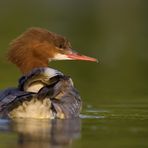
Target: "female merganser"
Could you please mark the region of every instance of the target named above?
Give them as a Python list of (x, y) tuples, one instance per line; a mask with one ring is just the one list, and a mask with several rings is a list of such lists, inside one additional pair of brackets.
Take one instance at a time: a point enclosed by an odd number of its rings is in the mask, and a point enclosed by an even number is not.
[(19, 68), (23, 75), (19, 80), (19, 84), (17, 88), (9, 88), (0, 92), (0, 113), (1, 117), (20, 118), (50, 118), (48, 119), (58, 118), (62, 119), (69, 118), (78, 117), (81, 109), (82, 102), (79, 94), (75, 88), (74, 89), (73, 83), (71, 78), (56, 70), (48, 67), (49, 61), (56, 60), (83, 60), (97, 62), (95, 58), (88, 57), (77, 53), (72, 50), (69, 41), (64, 37), (48, 31), (49, 30), (38, 28), (30, 28), (10, 44), (10, 48), (8, 54), (8, 59)]

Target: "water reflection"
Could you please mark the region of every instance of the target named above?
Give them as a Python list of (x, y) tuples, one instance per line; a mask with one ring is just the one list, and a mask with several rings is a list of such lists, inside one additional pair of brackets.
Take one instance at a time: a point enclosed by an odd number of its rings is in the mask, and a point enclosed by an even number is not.
[(19, 147), (26, 148), (34, 148), (32, 147), (38, 148), (45, 147), (43, 148), (50, 147), (66, 147), (71, 145), (73, 141), (74, 140), (80, 137), (81, 126), (81, 122), (79, 118), (75, 119), (63, 120), (40, 120), (28, 119), (30, 120), (22, 119), (17, 120), (10, 122), (12, 121), (8, 121), (7, 124), (3, 121), (0, 122), (0, 131), (14, 132), (17, 134), (17, 139), (16, 139), (18, 148)]

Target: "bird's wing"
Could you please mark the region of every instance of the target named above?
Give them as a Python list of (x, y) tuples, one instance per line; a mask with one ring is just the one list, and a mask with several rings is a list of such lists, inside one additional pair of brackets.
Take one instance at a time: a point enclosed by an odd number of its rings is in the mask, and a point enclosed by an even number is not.
[(24, 100), (27, 100), (33, 97), (34, 93), (27, 92), (21, 91), (16, 88), (8, 88), (8, 89), (1, 91), (0, 92), (0, 115), (2, 115), (9, 111), (10, 110), (14, 107), (15, 107), (16, 103), (20, 102)]
[(55, 110), (57, 111), (55, 112), (63, 112), (65, 117), (65, 118), (69, 118), (78, 117), (80, 113), (82, 105), (81, 97), (80, 96), (77, 90), (72, 86), (68, 87), (70, 88), (65, 88), (65, 90), (57, 95), (58, 96), (58, 100), (56, 97), (51, 100), (53, 101), (51, 101)]
[(36, 68), (32, 70), (32, 71), (27, 74), (23, 76), (19, 79), (19, 88), (20, 90), (24, 90), (26, 86), (27, 87), (28, 87), (35, 82), (39, 82), (45, 85), (47, 85), (51, 84), (50, 78), (51, 79), (56, 76), (61, 75), (61, 76), (64, 75), (60, 72), (54, 69), (46, 67), (42, 67), (44, 68)]
[(52, 108), (56, 113), (57, 118), (61, 118), (62, 115), (63, 117), (63, 113), (65, 118), (71, 118), (76, 117), (79, 115), (81, 108), (82, 105), (81, 98), (77, 90), (74, 88), (73, 83), (70, 77), (66, 76), (61, 76), (59, 77), (55, 77), (55, 82), (48, 86), (43, 87), (37, 94), (38, 99), (44, 99), (45, 97), (50, 99), (51, 100)]

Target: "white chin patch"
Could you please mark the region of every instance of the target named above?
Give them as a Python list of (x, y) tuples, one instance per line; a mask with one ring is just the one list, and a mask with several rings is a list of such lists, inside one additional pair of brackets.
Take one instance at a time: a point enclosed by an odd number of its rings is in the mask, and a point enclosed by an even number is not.
[(58, 53), (54, 56), (53, 60), (71, 60), (71, 58), (68, 58), (67, 55), (62, 54)]

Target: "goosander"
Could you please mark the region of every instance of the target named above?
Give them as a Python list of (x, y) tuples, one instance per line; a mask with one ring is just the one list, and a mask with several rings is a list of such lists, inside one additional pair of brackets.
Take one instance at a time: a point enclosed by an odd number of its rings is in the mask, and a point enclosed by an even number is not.
[(25, 32), (17, 38), (11, 42), (8, 53), (8, 60), (15, 64), (19, 68), (23, 75), (19, 80), (19, 85), (15, 88), (9, 88), (4, 90), (0, 92), (0, 117), (17, 118), (31, 118), (44, 119), (46, 118), (51, 119), (58, 118), (63, 119), (77, 117), (79, 116), (81, 110), (82, 104), (81, 98), (78, 92), (74, 87), (72, 79), (61, 72), (57, 70), (48, 67), (48, 63), (53, 60), (84, 60), (88, 61), (97, 62), (97, 59), (93, 58), (83, 55), (81, 55), (76, 52), (72, 50), (70, 43), (65, 37), (41, 28), (30, 28)]

